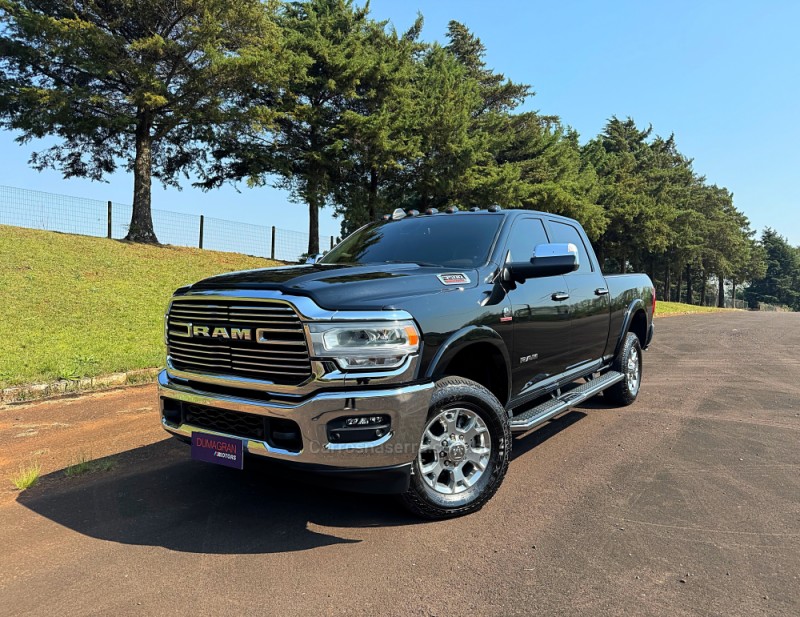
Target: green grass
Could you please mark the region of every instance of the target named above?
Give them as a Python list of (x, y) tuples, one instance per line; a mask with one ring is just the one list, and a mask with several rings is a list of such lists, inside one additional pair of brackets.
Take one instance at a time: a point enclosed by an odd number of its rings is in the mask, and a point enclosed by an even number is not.
[(163, 316), (169, 297), (176, 288), (213, 274), (229, 271), (278, 265), (270, 260), (234, 254), (175, 247), (155, 247), (104, 239), (0, 226), (0, 387), (50, 381), (62, 378), (73, 379), (164, 365)]
[(11, 478), (12, 482), (17, 489), (21, 491), (31, 487), (37, 483), (42, 469), (38, 463), (34, 463), (27, 466), (21, 467), (18, 473)]
[(100, 472), (107, 472), (114, 468), (116, 464), (113, 459), (107, 458), (93, 460), (91, 454), (81, 453), (64, 471), (65, 476), (69, 477), (73, 477), (89, 473)]
[(699, 306), (674, 302), (658, 301), (656, 308), (656, 316), (662, 316), (719, 312), (734, 309), (724, 309), (713, 307)]

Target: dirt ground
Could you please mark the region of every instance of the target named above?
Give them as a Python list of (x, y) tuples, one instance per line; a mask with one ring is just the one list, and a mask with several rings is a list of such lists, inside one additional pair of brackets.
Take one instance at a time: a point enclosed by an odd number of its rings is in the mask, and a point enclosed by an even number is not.
[[(738, 312), (659, 319), (655, 341), (645, 356), (644, 382), (637, 402), (629, 408), (607, 408), (600, 397), (514, 442), (511, 468), (498, 494), (479, 513), (453, 521), (422, 523), (406, 515), (392, 498), (333, 492), (258, 466), (241, 472), (190, 461), (188, 447), (167, 438), (158, 423), (155, 388), (151, 385), (0, 410), (0, 615), (335, 615), (790, 615), (800, 615), (800, 314)], [(21, 466), (39, 460), (44, 478), (32, 489), (16, 492), (9, 479)], [(101, 458), (111, 469), (67, 478), (65, 468), (82, 457)]]

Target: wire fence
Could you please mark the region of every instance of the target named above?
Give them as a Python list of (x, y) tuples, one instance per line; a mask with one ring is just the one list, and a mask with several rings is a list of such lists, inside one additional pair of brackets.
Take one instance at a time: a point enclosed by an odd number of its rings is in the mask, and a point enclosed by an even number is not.
[[(260, 225), (157, 209), (152, 209), (154, 229), (160, 243), (244, 254), (290, 262), (299, 261), (307, 252), (309, 237), (307, 233)], [(132, 209), (132, 205), (62, 195), (14, 187), (0, 186), (0, 225), (6, 225), (83, 235), (121, 239), (127, 235)], [(322, 252), (334, 246), (334, 236), (320, 236), (319, 245)]]
[(776, 312), (791, 312), (792, 310), (790, 307), (782, 305), (775, 305), (766, 303), (758, 302), (757, 305), (757, 310), (761, 311)]
[(726, 308), (746, 309), (750, 308), (748, 304), (745, 300), (738, 299), (734, 299), (726, 298), (725, 303)]

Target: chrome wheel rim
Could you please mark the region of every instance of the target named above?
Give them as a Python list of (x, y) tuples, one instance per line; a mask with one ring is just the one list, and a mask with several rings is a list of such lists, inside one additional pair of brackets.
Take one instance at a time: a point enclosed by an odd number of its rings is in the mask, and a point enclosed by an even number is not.
[(475, 485), (486, 472), (491, 455), (492, 445), (489, 430), (482, 418), (474, 411), (464, 408), (445, 409), (431, 419), (424, 430), (417, 459), (418, 467), (425, 489), (437, 495), (452, 495), (462, 493)]
[(639, 353), (636, 348), (631, 348), (627, 362), (626, 371), (627, 387), (632, 394), (637, 394), (640, 383), (640, 366)]

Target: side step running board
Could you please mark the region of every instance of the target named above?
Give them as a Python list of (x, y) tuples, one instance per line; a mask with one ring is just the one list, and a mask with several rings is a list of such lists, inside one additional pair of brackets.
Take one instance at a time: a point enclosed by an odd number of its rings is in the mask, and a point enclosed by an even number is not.
[(581, 403), (625, 378), (624, 374), (614, 371), (610, 371), (600, 376), (591, 380), (557, 397), (528, 410), (521, 414), (511, 418), (511, 430), (515, 432), (526, 431)]

